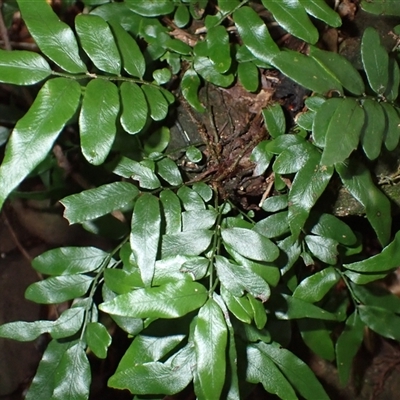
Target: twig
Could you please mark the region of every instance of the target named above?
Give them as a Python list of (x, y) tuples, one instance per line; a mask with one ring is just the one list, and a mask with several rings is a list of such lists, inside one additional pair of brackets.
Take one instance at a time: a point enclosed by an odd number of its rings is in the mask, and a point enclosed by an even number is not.
[(3, 208), (2, 216), (5, 224), (15, 244), (21, 253), (27, 260), (30, 264), (32, 260), (32, 258), (20, 241), (11, 224), (8, 218), (5, 210)]
[[(9, 43), (11, 47), (11, 49), (19, 49), (33, 51), (39, 51), (39, 49), (36, 43), (22, 42), (9, 41)], [(6, 48), (6, 43), (4, 40), (0, 40), (0, 46), (4, 48)]]
[(2, 37), (4, 44), (4, 45), (5, 50), (12, 50), (12, 47), (9, 40), (7, 28), (5, 24), (2, 12), (3, 6), (3, 0), (0, 0), (0, 36)]

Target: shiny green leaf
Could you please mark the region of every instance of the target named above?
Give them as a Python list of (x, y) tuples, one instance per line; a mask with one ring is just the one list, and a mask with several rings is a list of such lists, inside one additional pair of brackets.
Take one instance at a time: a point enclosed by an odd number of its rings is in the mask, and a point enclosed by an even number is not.
[(338, 218), (331, 214), (323, 213), (322, 214), (312, 215), (312, 217), (307, 223), (307, 225), (310, 224), (311, 233), (324, 237), (333, 239), (339, 243), (348, 246), (352, 246), (356, 244), (357, 238), (349, 226), (344, 222)]
[(243, 87), (248, 91), (252, 92), (256, 92), (260, 85), (260, 81), (259, 70), (257, 66), (252, 62), (243, 62), (238, 64), (238, 72), (237, 70), (239, 80)]
[(212, 199), (213, 195), (213, 191), (209, 185), (203, 182), (196, 182), (192, 185), (192, 189), (202, 197), (205, 202), (209, 202)]
[(386, 116), (386, 128), (383, 133), (385, 146), (389, 151), (394, 151), (399, 143), (400, 135), (400, 118), (397, 108), (393, 107), (390, 103), (380, 103), (383, 109)]
[(218, 277), (226, 289), (234, 296), (239, 297), (243, 295), (245, 291), (260, 299), (264, 302), (267, 301), (270, 295), (270, 289), (267, 283), (258, 275), (251, 270), (239, 264), (234, 264), (230, 262), (224, 257), (220, 256), (215, 256), (215, 266)]
[(221, 230), (223, 242), (230, 246), (241, 255), (250, 259), (260, 261), (273, 261), (279, 256), (279, 249), (274, 243), (264, 236), (255, 231), (249, 229), (239, 228), (230, 228)]
[(16, 340), (21, 342), (32, 341), (34, 340), (42, 334), (50, 331), (53, 324), (52, 321), (45, 321), (36, 321), (32, 322), (18, 321), (6, 323), (0, 326), (0, 338), (6, 338)]
[(315, 375), (307, 365), (288, 350), (283, 348), (277, 343), (268, 344), (260, 342), (255, 345), (260, 351), (268, 356), (275, 363), (295, 389), (301, 396), (307, 400), (330, 400), (324, 389), (317, 379)]
[(385, 92), (389, 78), (389, 58), (386, 49), (382, 46), (379, 33), (372, 27), (368, 26), (364, 31), (361, 43), (361, 54), (363, 66), (368, 79), (368, 81), (372, 89), (378, 94), (382, 94)]
[(73, 307), (64, 311), (57, 320), (52, 323), (52, 327), (49, 331), (53, 339), (60, 339), (72, 336), (76, 334), (82, 327), (84, 319), (85, 313), (85, 309), (82, 307)]
[(207, 32), (206, 40), (208, 48), (208, 55), (210, 59), (214, 64), (216, 69), (219, 73), (223, 73), (227, 72), (231, 65), (231, 60), (229, 40), (229, 36), (225, 26), (219, 25), (209, 28)]
[(271, 12), (278, 23), (281, 26), (291, 34), (305, 41), (306, 42), (314, 44), (318, 39), (319, 35), (317, 30), (308, 17), (304, 8), (298, 0), (288, 0), (274, 1), (262, 0), (263, 5)]
[(225, 375), (226, 367), (227, 328), (222, 311), (214, 299), (210, 298), (199, 311), (194, 332), (194, 341), (196, 356), (196, 368), (200, 385), (205, 399), (210, 400), (215, 399), (220, 397), (226, 377)]
[(125, 159), (124, 165), (119, 168), (114, 172), (122, 176), (131, 178), (138, 181), (141, 188), (150, 189), (156, 189), (161, 186), (160, 182), (153, 170), (147, 166), (135, 161), (129, 159)]
[(21, 85), (31, 85), (39, 82), (50, 76), (51, 72), (50, 66), (44, 58), (38, 54), (29, 51), (17, 50), (12, 51), (0, 50), (0, 81), (6, 83)]
[(255, 299), (252, 295), (248, 293), (246, 297), (249, 301), (252, 311), (254, 322), (257, 329), (260, 330), (264, 328), (266, 324), (267, 320), (267, 314), (263, 304), (261, 300), (259, 300)]
[(362, 0), (361, 5), (362, 9), (370, 13), (378, 15), (389, 15), (400, 16), (400, 11), (398, 5), (396, 1), (369, 0)]
[(281, 399), (286, 400), (295, 400), (298, 398), (292, 386), (269, 356), (263, 352), (257, 347), (254, 345), (247, 346), (247, 352), (246, 350), (247, 357), (246, 380), (251, 383), (261, 383), (266, 391), (270, 393), (275, 394)]
[(133, 37), (124, 29), (122, 27), (119, 22), (113, 21), (110, 23), (122, 60), (122, 64), (125, 71), (133, 77), (142, 78), (144, 74), (146, 69), (146, 65), (144, 57), (138, 45)]
[(285, 193), (284, 195), (277, 195), (269, 197), (263, 202), (262, 207), (263, 210), (269, 212), (275, 212), (280, 211), (287, 208), (288, 206), (288, 197)]
[(88, 162), (95, 165), (99, 165), (104, 162), (110, 151), (116, 135), (116, 121), (119, 110), (119, 97), (117, 87), (112, 83), (108, 81), (97, 79), (90, 81), (86, 87), (82, 103), (82, 107), (79, 119), (81, 145), (82, 153)]
[(164, 258), (173, 256), (177, 254), (192, 256), (197, 256), (206, 251), (210, 244), (213, 234), (210, 230), (202, 229), (200, 230), (193, 230), (172, 234), (164, 235), (162, 239), (162, 257)]
[(104, 270), (104, 279), (105, 283), (109, 289), (111, 289), (114, 293), (119, 294), (127, 293), (133, 289), (142, 287), (144, 286), (140, 275), (140, 270), (137, 268), (132, 269), (132, 271), (128, 271), (121, 269), (114, 269), (108, 268)]
[(90, 365), (86, 355), (85, 350), (82, 344), (79, 342), (71, 347), (64, 353), (56, 370), (54, 376), (54, 382), (55, 388), (51, 400), (84, 400), (88, 399), (91, 380), (91, 374)]
[(304, 239), (307, 246), (313, 255), (323, 262), (333, 265), (337, 264), (338, 249), (337, 251), (338, 242), (333, 239), (319, 236), (311, 235), (306, 235)]
[(200, 195), (195, 191), (191, 189), (186, 186), (182, 186), (178, 191), (177, 193), (186, 211), (203, 210), (205, 209), (205, 206), (204, 201)]
[(40, 91), (30, 109), (17, 123), (11, 135), (6, 148), (3, 162), (0, 168), (0, 209), (9, 193), (17, 187), (20, 182), (44, 160), (52, 148), (55, 141), (64, 126), (75, 113), (80, 101), (81, 90), (78, 82), (63, 78), (57, 78), (47, 81)]
[(303, 142), (296, 145), (291, 146), (278, 155), (273, 165), (273, 171), (278, 174), (290, 174), (298, 172), (306, 163), (315, 150), (314, 146), (307, 142)]
[(51, 304), (60, 303), (83, 296), (88, 290), (94, 278), (84, 275), (77, 275), (70, 275), (51, 277), (41, 281), (33, 283), (26, 289), (25, 296), (27, 299), (41, 304)]
[(250, 7), (244, 6), (233, 12), (233, 19), (239, 34), (245, 45), (255, 57), (268, 64), (270, 64), (273, 57), (279, 53), (279, 48), (273, 40), (264, 22), (256, 12)]
[(187, 6), (182, 4), (176, 8), (174, 15), (174, 22), (177, 26), (178, 28), (182, 28), (186, 26), (189, 23), (190, 19), (190, 14)]
[(351, 284), (352, 290), (357, 300), (365, 305), (369, 305), (384, 308), (397, 314), (400, 314), (400, 298), (385, 288), (374, 284), (364, 286), (353, 284)]
[(143, 85), (142, 88), (143, 91), (147, 100), (148, 105), (151, 118), (155, 121), (159, 121), (164, 119), (167, 115), (168, 111), (168, 102), (161, 92), (157, 87), (148, 85)]
[(361, 132), (360, 139), (363, 149), (367, 157), (371, 160), (376, 159), (380, 154), (385, 131), (387, 130), (386, 125), (386, 119), (384, 110), (381, 104), (374, 100), (366, 98), (362, 103), (365, 115), (364, 125)]
[(149, 111), (145, 95), (139, 86), (132, 82), (123, 82), (120, 88), (120, 93), (122, 105), (122, 114), (120, 118), (122, 127), (130, 134), (135, 134), (141, 131), (144, 127), (147, 121)]
[(282, 107), (279, 103), (275, 103), (262, 110), (262, 114), (267, 128), (269, 133), (272, 138), (276, 138), (278, 136), (285, 134), (286, 130), (286, 120), (283, 111)]
[(98, 308), (104, 312), (120, 316), (139, 318), (177, 318), (201, 307), (205, 302), (208, 296), (207, 289), (202, 285), (196, 282), (184, 281), (169, 283), (156, 287), (151, 287), (142, 289), (138, 289), (128, 293), (117, 296), (113, 300), (102, 303)]
[(18, 0), (18, 5), (25, 23), (31, 35), (42, 52), (64, 70), (73, 74), (84, 73), (87, 71), (85, 65), (80, 58), (78, 46), (75, 36), (71, 28), (65, 23), (60, 20), (47, 1), (41, 0), (33, 2), (28, 0)]
[(182, 213), (182, 231), (186, 231), (202, 229), (209, 229), (213, 227), (217, 218), (217, 212), (212, 209), (207, 210), (186, 211)]
[(107, 354), (107, 349), (111, 343), (112, 339), (105, 326), (97, 322), (90, 322), (86, 327), (85, 335), (85, 339), (87, 344), (90, 349), (97, 357), (102, 359), (106, 358)]
[(296, 175), (292, 183), (288, 198), (289, 206), (289, 212), (288, 216), (289, 222), (293, 236), (297, 238), (301, 231), (309, 215), (310, 211), (327, 186), (334, 172), (333, 167), (320, 166), (320, 154), (315, 152), (300, 171)]
[(208, 57), (200, 56), (195, 56), (194, 58), (193, 67), (195, 71), (207, 81), (215, 85), (223, 87), (227, 87), (232, 84), (234, 79), (234, 75), (230, 73), (225, 74), (221, 74), (216, 68), (214, 64)]
[(145, 137), (143, 141), (143, 150), (149, 155), (154, 152), (157, 153), (161, 153), (167, 148), (171, 138), (171, 133), (169, 127), (163, 126), (154, 131), (150, 134)]
[(196, 111), (201, 112), (205, 112), (205, 107), (201, 103), (198, 96), (198, 92), (201, 82), (201, 81), (197, 73), (192, 69), (188, 69), (185, 73), (182, 78), (181, 85), (182, 95), (187, 101)]
[(82, 47), (93, 63), (99, 70), (115, 75), (119, 75), (121, 68), (121, 61), (119, 52), (113, 35), (109, 26), (105, 20), (98, 16), (85, 14), (78, 14), (75, 19), (75, 27)]
[(171, 0), (126, 0), (126, 3), (129, 8), (136, 13), (148, 17), (152, 17), (156, 16), (169, 14), (173, 12), (175, 8), (175, 3)]
[(155, 262), (158, 250), (160, 238), (161, 215), (159, 199), (149, 193), (144, 193), (136, 201), (132, 217), (131, 225), (132, 229), (130, 237), (130, 244), (137, 264), (140, 270), (143, 282), (146, 286), (150, 286), (153, 278)]
[(234, 296), (229, 290), (225, 288), (222, 284), (220, 289), (221, 295), (226, 305), (229, 310), (238, 320), (243, 322), (247, 324), (251, 323), (253, 316), (253, 311), (251, 306), (247, 297), (243, 296), (242, 297)]
[(161, 68), (153, 71), (153, 75), (152, 73), (154, 79), (158, 85), (162, 85), (170, 81), (170, 80), (172, 76), (171, 72), (169, 68)]
[(400, 71), (398, 63), (393, 57), (389, 57), (389, 69), (388, 84), (385, 91), (384, 96), (388, 101), (395, 101), (397, 98), (399, 93), (400, 79)]
[(37, 257), (31, 262), (34, 269), (43, 274), (50, 275), (71, 275), (93, 271), (101, 266), (110, 255), (104, 251), (94, 247), (62, 247), (46, 251)]
[(174, 161), (167, 156), (156, 163), (156, 166), (158, 175), (162, 177), (168, 183), (173, 186), (178, 186), (182, 184), (182, 177), (178, 167)]
[(377, 273), (387, 271), (396, 268), (400, 262), (400, 230), (396, 235), (393, 241), (389, 244), (379, 253), (364, 260), (348, 264), (343, 264), (344, 267), (353, 271), (360, 272)]
[(26, 400), (48, 399), (52, 398), (55, 383), (54, 382), (54, 377), (63, 356), (68, 349), (75, 345), (76, 341), (58, 341), (54, 339), (50, 341), (44, 353), (40, 362), (36, 373), (26, 395)]
[(342, 23), (342, 21), (339, 14), (335, 12), (332, 8), (330, 8), (324, 0), (299, 0), (303, 7), (306, 9), (307, 13), (333, 27), (339, 27)]
[(365, 89), (364, 83), (360, 74), (350, 62), (346, 58), (339, 54), (334, 52), (321, 50), (314, 46), (310, 46), (310, 51), (309, 53), (312, 58), (316, 59), (319, 64), (329, 73), (336, 77), (343, 87), (355, 95), (361, 95), (364, 93)]
[(340, 276), (336, 269), (332, 267), (328, 267), (321, 271), (317, 272), (303, 280), (302, 280), (293, 293), (293, 297), (306, 301), (310, 303), (315, 303), (323, 299), (324, 296), (339, 282)]
[(285, 50), (276, 55), (271, 61), (272, 65), (278, 69), (292, 80), (306, 88), (321, 94), (325, 94), (333, 90), (335, 90), (342, 93), (342, 86), (336, 77), (335, 77), (328, 72), (313, 58), (291, 50)]
[(133, 200), (139, 193), (137, 187), (127, 182), (114, 182), (92, 189), (86, 190), (80, 193), (68, 196), (61, 200), (61, 203), (65, 206), (64, 217), (68, 220), (70, 224), (94, 219), (111, 212), (115, 210), (118, 210), (133, 202)]
[(390, 203), (387, 197), (377, 188), (373, 182), (368, 168), (356, 160), (350, 160), (348, 165), (342, 164), (336, 164), (335, 168), (347, 190), (365, 207), (366, 214), (369, 221), (375, 231), (382, 246), (387, 245), (390, 239), (391, 225), (391, 218)]
[(275, 238), (283, 235), (286, 233), (290, 232), (290, 229), (288, 221), (288, 211), (283, 211), (281, 212), (275, 213), (266, 218), (259, 221), (255, 224), (253, 229), (257, 232), (264, 236), (268, 238)]
[(373, 306), (360, 305), (357, 308), (361, 321), (372, 330), (380, 335), (389, 339), (400, 341), (400, 317), (392, 312), (384, 308)]
[(338, 162), (342, 162), (357, 148), (361, 132), (364, 122), (365, 113), (357, 101), (351, 98), (345, 98), (339, 103), (330, 120), (325, 139), (325, 145), (320, 163), (321, 165), (330, 166)]
[(337, 362), (337, 366), (340, 383), (344, 387), (348, 382), (350, 375), (353, 359), (362, 343), (364, 335), (364, 325), (360, 319), (358, 312), (354, 311), (347, 319), (344, 329), (338, 339), (335, 346)]
[(255, 176), (262, 175), (268, 168), (273, 157), (273, 154), (266, 149), (269, 142), (265, 140), (257, 145), (252, 151), (250, 158), (250, 160), (256, 164), (254, 171)]
[(181, 208), (179, 199), (177, 195), (172, 191), (167, 189), (160, 192), (160, 199), (166, 226), (165, 234), (177, 234), (181, 232)]

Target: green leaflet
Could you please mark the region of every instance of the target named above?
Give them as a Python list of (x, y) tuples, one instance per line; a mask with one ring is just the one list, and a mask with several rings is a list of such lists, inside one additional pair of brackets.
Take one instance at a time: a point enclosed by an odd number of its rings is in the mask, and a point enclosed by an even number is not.
[(299, 319), (297, 322), (300, 333), (302, 338), (304, 342), (314, 353), (323, 358), (329, 361), (333, 361), (335, 358), (335, 354), (334, 347), (332, 339), (330, 335), (331, 333), (326, 327), (323, 321), (314, 319)]
[(112, 30), (115, 37), (118, 48), (121, 55), (123, 68), (126, 72), (134, 77), (143, 78), (146, 68), (145, 60), (143, 55), (140, 49), (135, 40), (126, 30), (121, 27), (120, 23), (115, 21), (111, 21), (110, 24)]
[(84, 96), (79, 121), (81, 144), (82, 153), (89, 163), (96, 165), (100, 165), (104, 162), (110, 151), (116, 135), (116, 121), (119, 110), (119, 99), (117, 87), (112, 83), (108, 81), (97, 79), (93, 79), (87, 84)]
[(142, 0), (126, 0), (126, 3), (129, 8), (136, 13), (147, 17), (151, 17), (156, 16), (169, 14), (173, 12), (175, 8), (175, 3), (171, 0), (158, 0), (154, 1)]
[(156, 189), (160, 187), (160, 182), (153, 170), (149, 167), (145, 165), (136, 161), (129, 159), (125, 157), (121, 157), (121, 159), (117, 166), (114, 168), (113, 172), (118, 175), (127, 178), (131, 178), (139, 182), (140, 187), (147, 189)]
[(345, 89), (356, 95), (361, 95), (364, 93), (365, 89), (364, 83), (360, 74), (346, 58), (337, 53), (321, 50), (314, 46), (310, 46), (309, 54), (329, 73), (336, 77)]
[(192, 230), (171, 234), (164, 235), (162, 239), (162, 249), (161, 253), (163, 258), (171, 257), (177, 254), (191, 256), (197, 256), (207, 250), (211, 242), (213, 234), (212, 231), (205, 229), (200, 229), (198, 230)]
[(254, 345), (256, 347), (263, 353), (269, 357), (278, 367), (282, 371), (286, 378), (297, 391), (307, 400), (314, 400), (317, 398), (320, 400), (329, 400), (329, 398), (321, 385), (309, 367), (302, 361), (289, 351), (283, 348), (276, 343), (268, 344), (260, 342)]
[(85, 334), (85, 339), (88, 346), (98, 358), (102, 358), (102, 359), (106, 358), (107, 354), (107, 349), (111, 343), (112, 339), (105, 326), (97, 322), (91, 322), (87, 324)]
[(172, 191), (167, 189), (160, 192), (160, 199), (166, 226), (165, 234), (177, 234), (181, 232), (181, 211), (180, 202), (178, 196)]
[(325, 0), (299, 0), (303, 7), (306, 9), (307, 13), (323, 21), (327, 24), (333, 27), (339, 27), (342, 22), (340, 17), (338, 13), (336, 13), (333, 9), (328, 6)]
[(182, 184), (182, 177), (180, 171), (178, 167), (174, 161), (167, 156), (156, 163), (158, 175), (162, 177), (168, 183), (173, 186), (178, 186)]
[(315, 303), (319, 301), (335, 286), (341, 277), (334, 267), (329, 267), (312, 275), (301, 281), (293, 293), (293, 297), (312, 303)]
[(398, 108), (393, 107), (391, 104), (385, 103), (381, 103), (381, 107), (382, 107), (386, 116), (386, 127), (383, 134), (385, 146), (389, 151), (393, 151), (397, 146), (399, 142), (400, 136), (400, 117), (398, 112)]
[(202, 229), (211, 229), (214, 225), (217, 218), (217, 212), (212, 209), (206, 210), (186, 211), (182, 213), (182, 231), (188, 231)]
[(233, 73), (222, 74), (217, 70), (214, 64), (208, 57), (202, 56), (195, 56), (193, 63), (194, 70), (207, 81), (212, 83), (215, 85), (223, 87), (227, 87), (233, 83), (234, 77)]
[(364, 32), (361, 44), (361, 55), (364, 69), (371, 87), (378, 95), (384, 93), (388, 84), (389, 76), (389, 58), (386, 49), (381, 45), (380, 36), (376, 30), (372, 27), (367, 27)]
[(182, 363), (178, 367), (172, 366), (159, 362), (147, 362), (149, 363), (136, 365), (115, 374), (108, 380), (108, 386), (119, 389), (127, 389), (136, 394), (150, 394), (172, 395), (182, 391), (192, 380), (191, 365)]
[(104, 280), (108, 288), (117, 294), (127, 293), (133, 289), (140, 288), (144, 286), (141, 278), (139, 269), (136, 268), (129, 272), (125, 270), (119, 269), (114, 269), (108, 268), (104, 270)]
[(220, 289), (222, 298), (226, 306), (229, 310), (238, 320), (243, 322), (247, 324), (251, 323), (253, 315), (253, 311), (249, 301), (247, 297), (243, 296), (242, 297), (234, 296), (231, 291), (226, 289), (222, 284)]
[(65, 125), (74, 114), (79, 104), (81, 92), (79, 84), (71, 80), (63, 78), (57, 78), (47, 81), (40, 91), (30, 109), (17, 123), (11, 135), (7, 145), (3, 162), (0, 168), (0, 209), (9, 194), (39, 163), (43, 161), (51, 149), (55, 140)]
[(52, 398), (54, 400), (63, 400), (67, 399), (84, 400), (88, 399), (91, 380), (91, 374), (90, 365), (88, 360), (82, 343), (78, 342), (67, 350), (62, 356), (54, 375), (54, 385), (55, 387)]
[(253, 55), (265, 63), (270, 64), (273, 57), (279, 53), (279, 49), (271, 37), (265, 24), (263, 21), (253, 9), (247, 6), (243, 6), (233, 13), (233, 19), (239, 34), (242, 39), (244, 44), (250, 51)]
[(378, 254), (362, 261), (356, 262), (349, 264), (343, 264), (344, 267), (350, 270), (358, 272), (376, 273), (385, 272), (392, 269), (396, 268), (400, 261), (400, 230), (396, 235), (393, 241), (388, 245)]
[(350, 98), (346, 98), (341, 100), (339, 104), (334, 103), (335, 109), (326, 132), (324, 148), (320, 163), (323, 165), (330, 166), (338, 162), (341, 162), (348, 158), (352, 151), (357, 148), (361, 131), (363, 126), (365, 113), (356, 100)]
[(257, 232), (268, 238), (276, 238), (282, 236), (290, 231), (288, 220), (288, 211), (283, 211), (271, 215), (268, 217), (259, 221), (255, 224), (253, 229)]
[(82, 73), (87, 72), (86, 67), (80, 58), (77, 42), (74, 34), (71, 28), (65, 23), (60, 21), (58, 17), (53, 11), (50, 5), (45, 0), (41, 0), (33, 2), (28, 0), (18, 0), (19, 9), (31, 35), (42, 52), (64, 70), (73, 74)]
[(372, 181), (369, 170), (362, 164), (354, 159), (350, 159), (347, 164), (336, 164), (335, 168), (348, 191), (364, 206), (368, 220), (375, 231), (382, 246), (386, 246), (390, 239), (391, 223), (390, 203), (386, 196), (376, 187)]
[(395, 58), (391, 57), (389, 59), (389, 69), (388, 84), (385, 91), (384, 96), (388, 101), (395, 101), (397, 98), (399, 93), (400, 77), (400, 71), (398, 63)]
[(400, 11), (398, 5), (396, 1), (369, 0), (362, 0), (361, 7), (367, 12), (379, 15), (389, 15), (400, 16)]
[(336, 353), (337, 365), (340, 383), (343, 387), (346, 385), (350, 377), (352, 363), (353, 359), (362, 343), (364, 335), (364, 325), (360, 319), (358, 311), (354, 311), (348, 318), (345, 326), (336, 343), (335, 349)]
[(210, 59), (215, 65), (215, 69), (220, 73), (226, 73), (231, 65), (231, 55), (228, 32), (224, 26), (219, 25), (208, 29), (206, 38), (208, 49), (208, 55)]
[(0, 50), (0, 81), (6, 83), (21, 85), (31, 85), (39, 82), (50, 76), (51, 72), (52, 72), (48, 63), (43, 57), (36, 53), (22, 50), (20, 51), (16, 50), (12, 51)]
[(183, 281), (168, 283), (160, 286), (134, 290), (128, 293), (117, 296), (113, 300), (102, 303), (98, 308), (104, 312), (120, 316), (139, 318), (177, 318), (201, 307), (207, 299), (208, 293), (205, 287), (197, 282)]
[(147, 101), (151, 118), (155, 121), (159, 121), (163, 120), (167, 116), (168, 110), (168, 106), (169, 106), (168, 102), (161, 91), (157, 87), (148, 85), (142, 85), (142, 89)]
[(278, 155), (273, 165), (273, 172), (280, 174), (290, 174), (298, 172), (304, 166), (315, 150), (314, 146), (307, 142), (303, 142), (296, 145), (291, 146)]
[(46, 251), (39, 255), (31, 262), (36, 271), (46, 275), (71, 275), (93, 271), (101, 266), (109, 256), (109, 254), (95, 247), (62, 247)]
[(131, 248), (140, 271), (143, 282), (146, 286), (150, 286), (153, 278), (155, 262), (158, 250), (160, 238), (161, 215), (159, 201), (155, 196), (145, 193), (136, 201), (132, 217), (131, 225), (132, 229), (130, 239)]
[(251, 92), (255, 92), (259, 89), (260, 79), (258, 67), (252, 62), (243, 62), (238, 64), (238, 77), (241, 83), (245, 89)]
[(371, 160), (376, 159), (380, 153), (386, 127), (386, 119), (384, 110), (381, 104), (374, 100), (366, 98), (362, 103), (365, 114), (365, 118), (364, 125), (361, 131), (360, 140), (364, 151), (367, 157)]
[(144, 127), (148, 118), (148, 106), (145, 95), (142, 90), (137, 84), (130, 82), (123, 82), (120, 88), (120, 93), (123, 111), (120, 118), (121, 124), (126, 131), (131, 134), (135, 134), (141, 131)]
[(313, 255), (323, 262), (334, 266), (337, 262), (338, 250), (337, 251), (338, 242), (332, 239), (314, 235), (306, 235), (304, 239), (307, 246)]
[(270, 295), (270, 290), (268, 284), (258, 275), (251, 270), (239, 264), (234, 264), (230, 262), (224, 257), (220, 256), (216, 256), (215, 268), (219, 279), (226, 289), (234, 296), (239, 297), (243, 295), (245, 291), (260, 299), (264, 302), (267, 301)]
[(195, 110), (199, 112), (204, 112), (205, 108), (199, 100), (198, 96), (198, 92), (201, 82), (201, 81), (197, 73), (192, 69), (188, 69), (185, 73), (182, 78), (181, 85), (182, 95)]
[(179, 28), (183, 28), (184, 27), (189, 23), (190, 19), (190, 14), (187, 7), (184, 5), (179, 5), (176, 9), (174, 15), (174, 22)]
[(186, 211), (204, 210), (206, 208), (205, 205), (204, 201), (200, 195), (194, 190), (186, 186), (182, 186), (177, 192), (177, 194), (179, 197)]
[(83, 296), (88, 290), (94, 278), (85, 275), (75, 274), (73, 275), (68, 275), (51, 277), (41, 281), (33, 283), (26, 289), (25, 296), (27, 299), (41, 304), (52, 304), (61, 303), (65, 301), (74, 299)]
[(351, 284), (351, 287), (358, 301), (365, 305), (369, 305), (384, 308), (389, 311), (396, 313), (398, 313), (400, 309), (400, 300), (397, 296), (386, 289), (377, 285), (370, 285), (362, 286), (354, 284)]
[(320, 94), (325, 94), (333, 90), (335, 90), (342, 93), (343, 89), (338, 79), (328, 72), (313, 58), (291, 50), (286, 50), (279, 53), (273, 57), (271, 61), (272, 65), (281, 71), (285, 75), (299, 84), (307, 88)]
[(205, 400), (212, 400), (220, 397), (226, 377), (225, 378), (226, 364), (227, 328), (223, 314), (221, 309), (214, 299), (211, 297), (199, 311), (194, 332), (194, 341), (196, 356), (196, 368), (200, 386)]
[(287, 400), (295, 400), (298, 398), (292, 386), (269, 356), (263, 352), (255, 345), (249, 345), (246, 352), (247, 357), (246, 380), (251, 383), (261, 383), (268, 393), (276, 394), (280, 399)]
[(360, 305), (357, 308), (361, 321), (372, 330), (382, 336), (393, 340), (400, 341), (400, 316), (384, 308), (373, 306)]
[(221, 233), (223, 241), (241, 255), (250, 259), (260, 261), (273, 261), (279, 256), (279, 249), (275, 244), (266, 237), (253, 230), (241, 228), (230, 228), (226, 229), (222, 229)]
[(317, 42), (319, 35), (317, 29), (311, 22), (303, 6), (299, 0), (288, 0), (274, 1), (262, 0), (264, 7), (271, 11), (274, 17), (279, 24), (291, 34), (309, 43), (313, 44)]
[[(163, 126), (148, 135), (143, 139), (143, 149), (146, 154), (150, 156), (152, 152), (153, 153), (162, 153), (166, 149), (169, 144), (171, 137), (170, 131), (168, 127)], [(156, 159), (160, 158), (157, 154)]]
[(307, 219), (312, 208), (320, 196), (324, 191), (330, 180), (334, 171), (333, 167), (320, 166), (320, 154), (315, 152), (306, 163), (302, 169), (297, 173), (294, 179), (290, 190), (288, 199), (289, 203), (289, 213), (288, 215), (289, 223), (293, 236), (297, 238)]
[(54, 377), (58, 370), (62, 357), (66, 351), (77, 343), (77, 341), (58, 341), (54, 339), (48, 345), (39, 364), (36, 374), (29, 388), (26, 398), (28, 400), (47, 399), (51, 399), (55, 386)]
[(79, 14), (75, 19), (75, 27), (82, 46), (86, 53), (97, 68), (105, 72), (115, 75), (119, 75), (121, 68), (121, 61), (118, 49), (110, 28), (106, 21), (100, 17), (95, 15)]
[(252, 309), (252, 313), (254, 318), (254, 322), (257, 329), (260, 330), (264, 328), (267, 321), (267, 315), (266, 311), (262, 302), (254, 298), (252, 295), (248, 293), (246, 297), (249, 301), (250, 305)]
[(111, 212), (115, 210), (118, 210), (133, 202), (134, 198), (140, 193), (137, 187), (127, 182), (115, 182), (92, 189), (86, 190), (80, 193), (65, 197), (61, 202), (65, 206), (64, 217), (72, 224), (94, 219)]
[(263, 118), (269, 133), (272, 138), (276, 138), (278, 136), (285, 134), (286, 130), (286, 120), (283, 111), (282, 107), (279, 103), (275, 103), (270, 105), (265, 109), (262, 110)]

